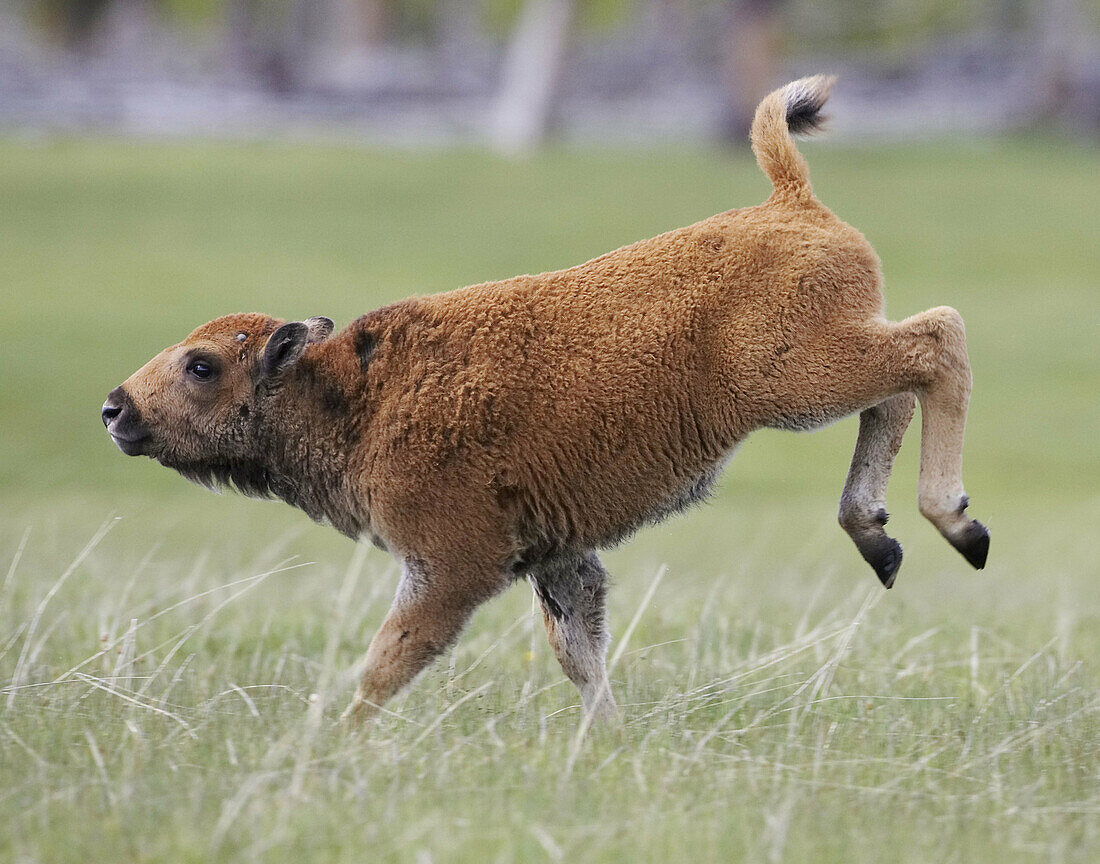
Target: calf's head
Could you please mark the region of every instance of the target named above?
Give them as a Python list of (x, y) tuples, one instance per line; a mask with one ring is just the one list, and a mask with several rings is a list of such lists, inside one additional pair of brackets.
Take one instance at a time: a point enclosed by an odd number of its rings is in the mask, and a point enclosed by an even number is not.
[(277, 390), (281, 378), (295, 364), (308, 345), (326, 339), (333, 330), (333, 321), (322, 317), (288, 323), (260, 314), (239, 314), (220, 317), (196, 329), (185, 340), (162, 351), (109, 394), (101, 412), (102, 421), (118, 448), (128, 455), (146, 455), (177, 469), (256, 458), (255, 421), (267, 394)]

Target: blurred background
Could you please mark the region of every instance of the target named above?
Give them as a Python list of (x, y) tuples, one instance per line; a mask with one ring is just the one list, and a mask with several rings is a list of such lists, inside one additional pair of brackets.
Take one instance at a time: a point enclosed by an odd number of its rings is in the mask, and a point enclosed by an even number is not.
[[(230, 794), (240, 816), (227, 841), (254, 850), (233, 860), (407, 860), (988, 861), (1096, 861), (1100, 807), (1100, 493), (1100, 309), (1100, 4), (1082, 0), (0, 0), (0, 771), (0, 861), (219, 860), (208, 844)], [(592, 770), (588, 798), (544, 781), (575, 732), (575, 705), (521, 585), (480, 610), (459, 645), (393, 707), (400, 715), (365, 749), (322, 733), (301, 797), (281, 798), (283, 742), (301, 742), (304, 699), (319, 689), (330, 716), (347, 700), (358, 661), (398, 579), (390, 558), (369, 549), (360, 586), (353, 544), (283, 504), (214, 496), (150, 461), (120, 455), (98, 417), (105, 395), (157, 352), (218, 314), (256, 310), (291, 320), (326, 314), (339, 324), (404, 297), (577, 264), (619, 246), (765, 199), (771, 190), (746, 145), (751, 110), (769, 88), (817, 71), (839, 73), (827, 134), (802, 143), (819, 199), (866, 235), (882, 259), (889, 318), (949, 303), (964, 315), (974, 376), (963, 469), (973, 511), (993, 532), (989, 567), (975, 574), (916, 511), (920, 422), (909, 428), (889, 490), (890, 530), (906, 548), (897, 586), (885, 594), (835, 519), (858, 426), (854, 416), (808, 436), (762, 429), (741, 448), (707, 503), (608, 552), (610, 625), (618, 646), (630, 620), (641, 621), (613, 678), (635, 742)], [(775, 649), (793, 658), (762, 674), (754, 703), (737, 672)], [(840, 647), (810, 639), (829, 620), (860, 624)], [(198, 732), (187, 738), (142, 707), (150, 697)], [(697, 714), (683, 695), (721, 681), (710, 711)], [(526, 825), (544, 825), (562, 846), (532, 840)], [(643, 616), (646, 587), (668, 567)], [(801, 692), (812, 710), (784, 713)]]
[[(889, 315), (899, 319), (939, 303), (957, 306), (967, 321), (977, 383), (967, 449), (968, 478), (1026, 521), (1022, 500), (1096, 505), (1097, 356), (1095, 330), (1100, 183), (1100, 5), (1094, 0), (127, 0), (0, 0), (0, 510), (0, 534), (13, 544), (27, 526), (46, 520), (59, 537), (112, 511), (148, 515), (145, 503), (170, 501), (169, 514), (217, 513), (216, 526), (182, 517), (178, 547), (212, 533), (235, 543), (225, 515), (317, 532), (319, 549), (336, 540), (285, 509), (213, 499), (146, 460), (123, 460), (101, 429), (97, 410), (107, 392), (159, 350), (217, 314), (257, 310), (289, 319), (325, 314), (340, 323), (402, 297), (575, 264), (618, 246), (765, 198), (770, 189), (745, 145), (753, 107), (768, 90), (802, 74), (838, 72), (828, 134), (803, 144), (821, 200), (866, 233), (884, 261)], [(850, 554), (832, 516), (854, 438), (855, 418), (812, 437), (758, 434), (721, 483), (714, 505), (738, 514), (813, 508), (813, 522)], [(897, 481), (909, 501), (917, 461), (915, 441), (902, 452)], [(708, 546), (688, 541), (682, 551), (693, 567)], [(676, 554), (663, 535), (654, 554)]]
[(832, 106), (837, 133), (895, 137), (1016, 132), (1038, 129), (1095, 137), (1100, 129), (1100, 5), (1094, 0), (505, 0), (4, 0), (0, 7), (0, 129), (50, 133), (94, 130), (147, 135), (332, 136), (401, 144), (486, 144), (504, 152), (528, 151), (550, 138), (587, 142), (719, 139), (743, 142), (753, 106), (772, 86), (806, 71), (837, 71), (844, 81)]
[[(762, 94), (794, 77), (824, 71), (839, 73), (828, 134), (803, 144), (821, 200), (867, 235), (884, 260), (889, 314), (896, 319), (944, 302), (959, 307), (968, 323), (977, 387), (967, 455), (969, 475), (1012, 496), (1094, 503), (1097, 358), (1094, 319), (1100, 213), (1100, 4), (1092, 0), (114, 0), (0, 0), (0, 502), (10, 515), (0, 526), (11, 541), (43, 517), (62, 534), (115, 508), (142, 513), (147, 500), (299, 526), (301, 515), (243, 502), (217, 502), (146, 460), (122, 460), (99, 425), (103, 395), (159, 350), (220, 313), (258, 310), (289, 319), (324, 313), (340, 323), (400, 297), (575, 264), (618, 246), (765, 198), (770, 190), (746, 145), (751, 113)], [(761, 434), (738, 459), (714, 500), (739, 512), (767, 500), (789, 513), (811, 499), (828, 534), (856, 427), (854, 418), (813, 437)], [(917, 447), (909, 445), (899, 464), (899, 484), (912, 481)]]

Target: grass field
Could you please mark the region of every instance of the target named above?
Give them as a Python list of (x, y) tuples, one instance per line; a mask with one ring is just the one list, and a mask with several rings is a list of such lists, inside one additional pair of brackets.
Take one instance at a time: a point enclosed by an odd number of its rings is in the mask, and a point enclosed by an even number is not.
[(555, 664), (522, 585), (479, 612), (462, 641), (361, 738), (342, 737), (334, 721), (352, 691), (357, 661), (384, 612), (398, 574), (383, 553), (355, 546), (282, 505), (208, 494), (146, 460), (126, 460), (104, 435), (97, 412), (106, 393), (155, 352), (214, 315), (247, 309), (296, 318), (323, 313), (341, 322), (404, 295), (573, 264), (615, 246), (765, 197), (768, 187), (747, 152), (556, 152), (513, 164), (478, 154), (373, 152), (339, 147), (0, 142), (0, 754), (0, 861), (647, 861), (938, 862), (1095, 861), (1100, 854), (1100, 477), (1097, 326), (1098, 151), (1040, 142), (855, 149), (806, 146), (818, 195), (868, 236), (883, 257), (891, 317), (951, 303), (966, 317), (975, 379), (965, 465), (973, 512), (994, 534), (989, 568), (975, 574), (915, 512), (918, 425), (909, 432), (891, 489), (892, 528), (907, 550), (895, 590), (885, 593), (834, 520), (856, 426), (851, 419), (809, 436), (762, 432), (741, 450), (710, 503), (609, 553), (615, 686), (625, 727), (577, 741), (578, 698)]

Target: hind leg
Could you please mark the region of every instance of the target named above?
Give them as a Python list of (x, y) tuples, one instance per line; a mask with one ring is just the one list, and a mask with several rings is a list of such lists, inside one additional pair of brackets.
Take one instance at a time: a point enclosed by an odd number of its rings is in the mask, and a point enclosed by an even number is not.
[(922, 412), (921, 454), (918, 484), (918, 503), (920, 511), (970, 564), (979, 570), (985, 565), (989, 546), (989, 533), (983, 525), (967, 516), (968, 499), (962, 483), (962, 456), (964, 431), (972, 382), (963, 319), (952, 307), (937, 307), (895, 324), (888, 324), (867, 353), (863, 375), (886, 381), (895, 392), (913, 391), (920, 401)]
[(580, 692), (584, 711), (598, 721), (615, 721), (618, 715), (608, 680), (605, 660), (609, 637), (605, 616), (605, 603), (607, 576), (595, 553), (581, 555), (564, 554), (540, 561), (529, 569), (528, 576), (542, 607), (548, 639), (563, 670)]
[(772, 414), (761, 424), (805, 428), (807, 417), (816, 424), (872, 408), (862, 419), (860, 436), (841, 507), (840, 519), (864, 554), (880, 574), (889, 570), (891, 553), (901, 552), (891, 540), (867, 522), (876, 514), (868, 504), (882, 497), (894, 452), (904, 429), (904, 401), (881, 403), (900, 394), (914, 393), (922, 406), (921, 456), (917, 498), (921, 512), (976, 569), (985, 566), (990, 537), (984, 526), (966, 515), (968, 500), (962, 485), (962, 446), (971, 382), (963, 321), (957, 310), (940, 306), (897, 323), (872, 320), (845, 326), (833, 325), (814, 342), (791, 354), (786, 375), (772, 386), (777, 397)]
[(921, 459), (918, 486), (918, 503), (921, 512), (974, 568), (982, 569), (986, 562), (990, 540), (988, 531), (980, 522), (970, 519), (965, 512), (969, 501), (962, 484), (962, 455), (964, 431), (972, 380), (967, 352), (963, 320), (957, 311), (949, 307), (939, 307), (904, 321), (910, 339), (932, 343), (931, 360), (921, 353), (916, 364), (919, 374), (917, 393), (922, 409)]
[(885, 506), (885, 496), (894, 461), (915, 409), (916, 397), (911, 393), (900, 393), (861, 412), (858, 438), (839, 507), (839, 522), (855, 543), (863, 558), (870, 564), (885, 587), (892, 587), (902, 559), (901, 545), (884, 531), (888, 516)]

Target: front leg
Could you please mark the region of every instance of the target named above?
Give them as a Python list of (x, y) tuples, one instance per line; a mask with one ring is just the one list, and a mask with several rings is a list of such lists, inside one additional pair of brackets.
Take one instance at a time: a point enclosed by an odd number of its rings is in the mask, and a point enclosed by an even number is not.
[(354, 697), (340, 720), (346, 726), (355, 726), (372, 717), (382, 705), (408, 684), (442, 652), (456, 641), (462, 629), (477, 606), (508, 584), (507, 577), (490, 567), (471, 574), (444, 562), (430, 563), (414, 558), (404, 560), (403, 574), (391, 607), (368, 649), (363, 673)]

